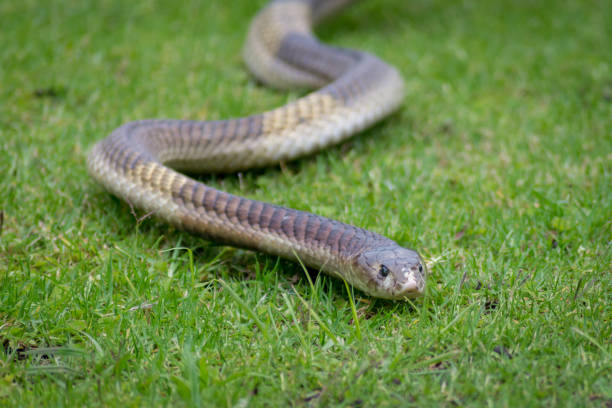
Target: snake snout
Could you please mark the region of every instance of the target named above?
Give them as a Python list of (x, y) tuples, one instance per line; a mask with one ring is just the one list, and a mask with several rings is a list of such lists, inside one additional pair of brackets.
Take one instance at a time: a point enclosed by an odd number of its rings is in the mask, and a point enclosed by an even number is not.
[(407, 297), (416, 297), (423, 294), (425, 287), (424, 275), (422, 274), (423, 268), (419, 263), (409, 268), (402, 268), (403, 275), (401, 280), (398, 280), (396, 297), (400, 298)]

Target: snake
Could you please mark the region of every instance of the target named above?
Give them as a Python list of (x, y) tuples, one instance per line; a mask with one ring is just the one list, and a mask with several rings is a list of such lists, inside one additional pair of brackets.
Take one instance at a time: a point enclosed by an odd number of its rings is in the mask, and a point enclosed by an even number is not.
[(419, 253), (375, 232), (318, 215), (247, 198), (216, 189), (185, 175), (203, 173), (228, 173), (272, 165), (312, 153), (338, 143), (368, 128), (399, 109), (404, 99), (404, 82), (397, 69), (370, 53), (325, 45), (313, 33), (314, 25), (354, 0), (272, 0), (259, 11), (250, 23), (243, 55), (247, 66), (259, 82), (277, 89), (311, 89), (309, 93), (283, 106), (246, 117), (211, 121), (156, 119), (134, 121), (122, 125), (92, 147), (86, 159), (89, 174), (112, 194), (176, 227), (221, 244), (257, 251), (299, 262), (306, 266), (343, 280), (369, 296), (387, 299), (404, 299), (418, 297), (424, 293), (427, 269)]

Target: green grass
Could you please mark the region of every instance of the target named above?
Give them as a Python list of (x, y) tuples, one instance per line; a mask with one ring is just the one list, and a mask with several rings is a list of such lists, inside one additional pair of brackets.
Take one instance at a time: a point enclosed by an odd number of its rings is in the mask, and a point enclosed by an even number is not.
[(169, 405), (272, 406), (276, 404), (366, 406), (430, 405), (495, 406), (559, 405), (602, 406), (612, 405), (612, 9), (608, 1), (486, 1), (373, 0), (360, 3), (317, 30), (325, 42), (372, 51), (401, 69), (408, 88), (403, 110), (378, 126), (337, 147), (283, 166), (236, 175), (203, 177), (203, 181), (235, 193), (325, 215), (377, 231), (418, 250), (433, 264), (425, 296), (412, 303), (378, 301), (355, 291), (350, 297), (343, 282), (315, 275), (312, 287), (299, 265), (260, 254), (214, 245), (150, 218), (138, 221), (127, 205), (103, 191), (85, 172), (86, 150), (123, 122), (145, 118), (225, 118), (261, 112), (300, 96), (262, 88), (247, 74), (240, 53), (249, 20), (263, 1), (62, 1), (7, 0), (0, 2), (0, 208), (4, 216), (0, 239), (0, 405), (43, 406), (162, 406)]

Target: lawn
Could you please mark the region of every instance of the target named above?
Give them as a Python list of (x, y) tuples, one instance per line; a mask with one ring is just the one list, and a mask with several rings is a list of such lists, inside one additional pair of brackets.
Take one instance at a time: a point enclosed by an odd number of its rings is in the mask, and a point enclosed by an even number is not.
[(373, 230), (420, 251), (431, 267), (426, 294), (412, 302), (388, 302), (368, 297), (336, 280), (304, 271), (299, 265), (258, 253), (221, 246), (167, 226), (106, 193), (86, 172), (86, 151), (123, 122), (146, 118), (227, 118), (260, 112), (283, 104), (301, 95), (267, 89), (253, 80), (242, 62), (241, 51), (248, 23), (264, 1), (76, 0), (5, 0), (0, 3), (0, 395), (1, 406), (275, 406), (364, 406), (612, 406), (612, 8), (607, 0), (515, 1), (367, 0), (321, 25), (316, 32), (327, 43), (371, 51), (401, 70), (408, 91), (402, 110), (377, 126), (332, 149), (280, 166), (239, 174), (202, 177), (203, 182), (234, 193), (324, 215)]

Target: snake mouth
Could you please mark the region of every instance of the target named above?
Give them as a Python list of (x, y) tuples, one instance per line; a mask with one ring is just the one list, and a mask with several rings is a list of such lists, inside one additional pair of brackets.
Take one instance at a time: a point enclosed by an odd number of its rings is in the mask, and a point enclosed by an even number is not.
[(412, 275), (408, 275), (405, 280), (396, 284), (393, 293), (395, 299), (410, 298), (414, 298), (422, 296), (424, 292), (425, 288), (425, 281), (418, 276)]
[(411, 278), (406, 281), (400, 284), (398, 292), (398, 297), (412, 297), (410, 298), (418, 297), (422, 295), (424, 291), (424, 282)]

